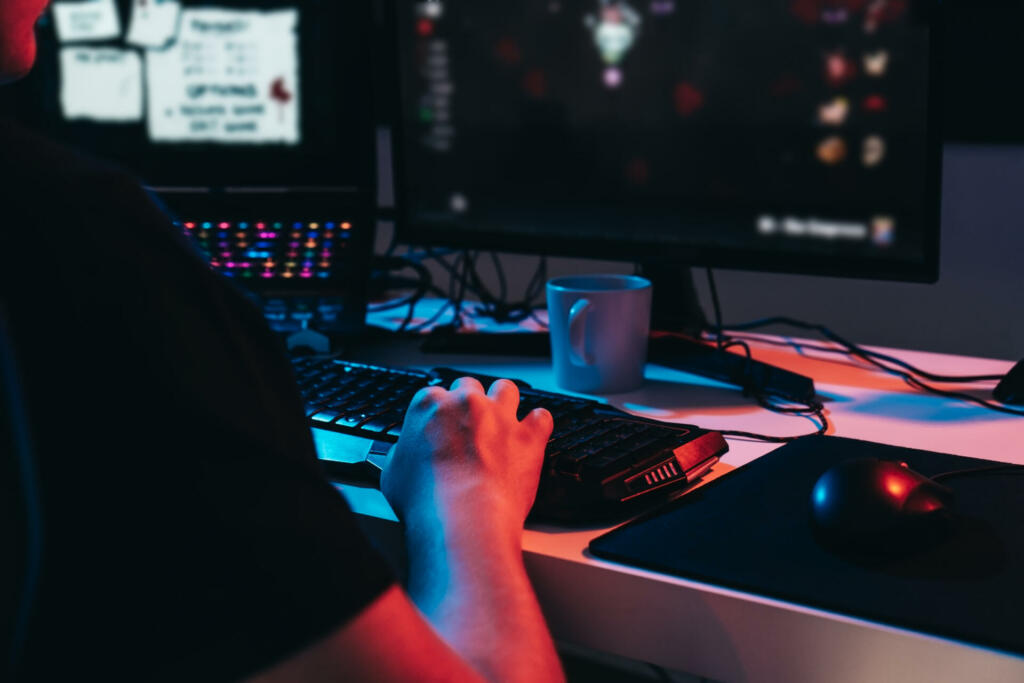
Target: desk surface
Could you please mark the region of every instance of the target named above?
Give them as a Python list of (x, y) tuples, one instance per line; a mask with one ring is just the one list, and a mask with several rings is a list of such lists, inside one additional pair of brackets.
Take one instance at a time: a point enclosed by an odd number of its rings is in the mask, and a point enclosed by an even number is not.
[[(526, 564), (556, 639), (722, 681), (855, 681), (878, 680), (984, 681), (1024, 681), (1024, 659), (978, 647), (707, 584), (644, 571), (596, 559), (587, 552), (589, 541), (607, 529), (570, 530), (534, 525), (523, 535)], [(831, 423), (829, 434), (974, 457), (1024, 464), (1024, 418), (1001, 414), (955, 400), (919, 393), (900, 380), (847, 357), (753, 342), (756, 358), (813, 377)], [(628, 412), (667, 421), (697, 424), (705, 428), (736, 429), (783, 436), (815, 431), (809, 419), (768, 412), (727, 385), (656, 365), (648, 365), (644, 388), (625, 394), (597, 398)], [(423, 354), (407, 340), (358, 352), (354, 360), (420, 367), (449, 366), (493, 375), (518, 377), (538, 388), (556, 390), (549, 363), (538, 359)], [(1012, 362), (879, 348), (932, 372), (947, 374), (994, 374), (1008, 372)], [(706, 478), (707, 482), (774, 449), (776, 445), (729, 438), (730, 451)], [(356, 513), (383, 520), (394, 520), (393, 513), (377, 490), (341, 487)], [(993, 383), (957, 387), (988, 398)]]

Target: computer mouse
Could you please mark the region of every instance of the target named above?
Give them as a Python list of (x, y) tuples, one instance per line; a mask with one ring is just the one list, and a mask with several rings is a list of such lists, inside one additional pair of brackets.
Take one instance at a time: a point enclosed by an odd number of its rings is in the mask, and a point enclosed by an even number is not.
[(816, 536), (822, 544), (835, 551), (874, 556), (891, 556), (919, 551), (942, 540), (950, 529), (953, 513), (954, 495), (951, 489), (909, 468), (906, 463), (870, 458), (856, 458), (841, 462), (823, 473), (814, 485), (811, 495), (811, 517)]

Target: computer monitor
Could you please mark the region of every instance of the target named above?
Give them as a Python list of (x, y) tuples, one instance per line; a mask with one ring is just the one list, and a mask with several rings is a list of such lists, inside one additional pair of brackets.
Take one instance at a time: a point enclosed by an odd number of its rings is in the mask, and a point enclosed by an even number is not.
[(941, 146), (936, 113), (937, 2), (918, 0), (528, 0), (494, 3), (419, 0), (396, 4), (395, 30), (400, 92), (396, 164), (401, 234), (407, 241), (586, 257), (931, 282), (937, 277)]
[(367, 68), (369, 4), (316, 0), (224, 0), (213, 3), (190, 0), (56, 0), (39, 22), (37, 65), (26, 79), (0, 92), (3, 111), (54, 138), (125, 167), (154, 191), (215, 268), (251, 290), (354, 293), (353, 321), (364, 314), (358, 304), (365, 287), (372, 234), (373, 132), (370, 103), (371, 79)]

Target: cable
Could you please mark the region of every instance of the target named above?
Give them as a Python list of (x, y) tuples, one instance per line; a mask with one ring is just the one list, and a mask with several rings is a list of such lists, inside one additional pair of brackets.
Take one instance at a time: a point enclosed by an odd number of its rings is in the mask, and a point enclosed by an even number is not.
[(399, 257), (389, 256), (376, 259), (375, 266), (378, 270), (388, 270), (410, 268), (414, 270), (418, 276), (417, 280), (411, 281), (403, 280), (402, 284), (408, 283), (415, 287), (415, 291), (403, 299), (369, 307), (369, 311), (376, 312), (384, 311), (408, 305), (408, 310), (397, 331), (401, 332), (405, 330), (411, 322), (414, 315), (416, 304), (429, 292), (435, 291), (444, 294), (442, 290), (434, 285), (429, 271), (419, 262), (404, 256)]
[[(966, 393), (940, 389), (927, 384), (914, 375), (933, 381), (951, 383), (973, 383), (983, 381), (998, 381), (1002, 379), (1001, 375), (950, 376), (924, 371), (894, 356), (866, 349), (847, 340), (823, 325), (809, 323), (784, 316), (777, 316), (726, 327), (731, 330), (749, 330), (777, 324), (815, 331), (844, 348), (848, 354), (859, 358), (887, 372), (899, 376), (912, 386), (926, 392), (975, 404), (997, 412), (1024, 417), (1024, 411), (1016, 410)], [(724, 331), (716, 286), (712, 269), (706, 268), (715, 314), (715, 324), (714, 333), (719, 349), (723, 349), (723, 341), (733, 341)], [(891, 363), (906, 370), (900, 370), (884, 364)], [(813, 347), (822, 350), (828, 350), (823, 347)]]
[(440, 319), (443, 314), (455, 303), (449, 299), (429, 318), (413, 327), (408, 327), (400, 328), (400, 330), (406, 330), (410, 332), (418, 332), (425, 329)]
[[(811, 434), (788, 436), (780, 436), (766, 435), (739, 430), (718, 430), (722, 435), (746, 438), (773, 443), (787, 443), (807, 436), (822, 435), (827, 433), (829, 426), (823, 403), (816, 400), (805, 405), (795, 404), (783, 405), (773, 402), (768, 395), (753, 390), (752, 383), (745, 381), (742, 387), (744, 396), (752, 396), (762, 408), (778, 413), (807, 417), (818, 421), (817, 429)], [(737, 347), (743, 349), (745, 361), (743, 372), (745, 378), (749, 377), (752, 354), (749, 344), (742, 340), (732, 338), (721, 333), (722, 327), (721, 306), (712, 268), (705, 268), (715, 316), (716, 344), (718, 353), (725, 353), (730, 348)]]
[[(910, 385), (925, 392), (945, 397), (952, 398), (975, 404), (997, 412), (1018, 416), (1024, 416), (1024, 411), (1017, 410), (962, 392), (941, 389), (927, 384), (914, 374), (933, 381), (957, 383), (988, 381), (1002, 379), (999, 375), (949, 376), (923, 371), (906, 362), (889, 355), (865, 349), (845, 339), (824, 326), (797, 320), (783, 316), (779, 316), (736, 325), (728, 325), (731, 330), (746, 330), (777, 324), (815, 331), (848, 350), (850, 355), (857, 357), (885, 371), (900, 377)], [(887, 361), (908, 370), (901, 370), (885, 364)], [(722, 327), (718, 327), (715, 334), (721, 336)]]
[[(474, 252), (450, 250), (437, 250), (427, 246), (421, 251), (409, 250), (400, 258), (409, 263), (414, 263), (423, 268), (426, 261), (434, 261), (447, 272), (451, 282), (459, 283), (457, 289), (450, 288), (448, 296), (457, 309), (458, 317), (452, 321), (455, 328), (460, 324), (467, 293), (475, 296), (479, 303), (473, 306), (473, 315), (490, 317), (498, 322), (520, 322), (530, 317), (541, 326), (546, 328), (546, 324), (535, 315), (538, 297), (543, 297), (547, 276), (547, 261), (545, 257), (541, 257), (535, 270), (528, 283), (522, 301), (508, 301), (508, 280), (498, 252), (487, 252), (494, 266), (498, 289), (497, 294), (487, 286), (477, 267), (481, 252)], [(382, 307), (396, 307), (417, 301), (412, 296), (404, 300), (384, 303)], [(454, 266), (443, 258), (456, 253), (458, 260)], [(430, 292), (444, 294), (439, 288), (431, 286)]]
[[(713, 309), (715, 319), (716, 343), (718, 350), (724, 350), (724, 338), (722, 334), (722, 317), (720, 303), (717, 288), (712, 269), (709, 267), (705, 269), (708, 283), (712, 299)], [(748, 359), (750, 355), (749, 347), (746, 348)]]
[[(419, 332), (437, 322), (448, 309), (454, 306), (453, 319), (443, 326), (438, 325), (437, 328), (446, 326), (456, 330), (461, 324), (462, 302), (465, 292), (465, 284), (466, 280), (464, 276), (458, 276), (458, 281), (454, 278), (450, 279), (449, 283), (448, 300), (430, 318), (408, 330), (414, 332)], [(443, 263), (447, 270), (457, 273), (460, 267), (465, 274), (465, 261), (469, 252), (461, 252), (457, 257), (459, 259), (454, 267), (438, 257), (439, 262)]]
[(500, 258), (497, 252), (491, 251), (490, 256), (497, 276), (499, 281), (499, 300), (503, 301), (507, 300), (508, 293), (507, 280)]
[(534, 316), (535, 302), (546, 279), (546, 261), (542, 259), (527, 285), (523, 300), (518, 302), (508, 302), (507, 297), (508, 291), (504, 271), (497, 252), (489, 252), (499, 280), (499, 292), (496, 296), (486, 287), (476, 268), (476, 257), (471, 261), (470, 289), (476, 293), (483, 304), (475, 308), (475, 314), (489, 317), (499, 322), (513, 322), (517, 323)]
[(531, 319), (541, 328), (545, 330), (549, 329), (549, 325), (547, 321), (543, 320), (536, 315), (536, 308), (530, 311), (528, 317)]
[(768, 410), (779, 413), (801, 416), (818, 420), (817, 428), (813, 433), (790, 436), (779, 436), (767, 435), (739, 430), (715, 430), (726, 436), (742, 437), (772, 443), (788, 443), (809, 436), (826, 435), (830, 425), (825, 414), (825, 407), (820, 401), (804, 406), (783, 406), (773, 403), (766, 397), (762, 395), (755, 395), (758, 404)]
[[(809, 350), (840, 355), (847, 357), (852, 355), (849, 351), (845, 349), (826, 346), (788, 339), (783, 340), (779, 339), (773, 339), (761, 336), (737, 334), (730, 333), (727, 337), (733, 340), (746, 340), (770, 345), (794, 348), (798, 350)], [(713, 343), (716, 339), (712, 338), (705, 340)]]
[[(848, 357), (855, 356), (852, 352), (845, 348), (836, 348), (792, 340), (778, 340), (752, 336), (737, 335), (729, 334), (728, 339), (745, 339), (771, 345), (813, 350), (819, 352), (841, 355)], [(1015, 415), (1021, 415), (1022, 413), (997, 404), (990, 404), (970, 395), (956, 392), (946, 392), (941, 395), (972, 402), (982, 402), (984, 407)], [(985, 381), (998, 378), (1000, 376), (966, 376), (957, 378), (960, 381)], [(932, 387), (921, 389), (930, 393), (937, 393), (945, 391)], [(917, 384), (924, 384), (917, 380), (909, 383), (916, 388), (922, 388)], [(901, 374), (897, 371), (887, 368), (885, 369), (896, 374)], [(869, 353), (876, 353), (865, 349)], [(877, 354), (882, 357), (886, 354)]]
[(454, 303), (455, 307), (454, 316), (452, 324), (453, 329), (458, 330), (462, 324), (462, 308), (464, 303), (466, 290), (470, 271), (473, 266), (474, 258), (469, 250), (464, 250), (462, 258), (462, 270), (459, 279), (459, 283), (458, 292)]
[(1019, 465), (1007, 463), (1003, 464), (956, 470), (937, 474), (930, 477), (933, 481), (948, 478), (971, 475), (992, 473), (1007, 470), (1006, 474), (1024, 474), (1024, 465)]
[(815, 331), (830, 340), (849, 350), (851, 354), (870, 362), (874, 359), (891, 363), (900, 367), (927, 380), (946, 383), (971, 383), (985, 381), (1000, 381), (1003, 375), (979, 375), (957, 376), (943, 375), (922, 370), (901, 359), (880, 352), (869, 350), (845, 339), (825, 326), (806, 322), (783, 316), (776, 316), (735, 325), (719, 326), (716, 333), (720, 333), (724, 329), (735, 331), (745, 331), (772, 325), (785, 325), (802, 329)]

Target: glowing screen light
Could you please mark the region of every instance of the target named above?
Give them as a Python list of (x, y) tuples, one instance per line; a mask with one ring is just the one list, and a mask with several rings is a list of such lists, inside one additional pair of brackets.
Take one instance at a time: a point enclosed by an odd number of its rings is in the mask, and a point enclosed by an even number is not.
[(294, 8), (269, 11), (209, 8), (183, 8), (177, 36), (165, 49), (146, 51), (147, 127), (151, 139), (158, 142), (273, 143), (296, 144), (300, 142), (300, 114), (298, 36), (299, 11)]

